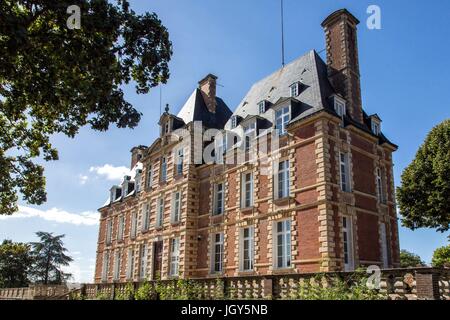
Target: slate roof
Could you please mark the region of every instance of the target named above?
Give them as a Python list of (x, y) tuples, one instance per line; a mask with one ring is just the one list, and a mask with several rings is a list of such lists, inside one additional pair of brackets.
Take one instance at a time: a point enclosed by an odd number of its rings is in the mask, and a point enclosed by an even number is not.
[(179, 112), (177, 116), (183, 120), (187, 124), (193, 121), (202, 121), (204, 126), (211, 128), (223, 129), (225, 124), (231, 116), (232, 112), (221, 98), (216, 97), (216, 113), (212, 113), (208, 110), (201, 93), (200, 89), (196, 88), (193, 92)]

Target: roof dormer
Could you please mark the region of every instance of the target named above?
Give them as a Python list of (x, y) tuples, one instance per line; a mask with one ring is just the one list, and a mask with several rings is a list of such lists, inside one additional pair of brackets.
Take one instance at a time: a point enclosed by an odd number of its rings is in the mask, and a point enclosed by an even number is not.
[(115, 185), (111, 187), (110, 192), (110, 203), (112, 203), (121, 199), (122, 195), (122, 188), (119, 186)]
[(378, 136), (381, 134), (381, 125), (382, 119), (381, 121), (380, 117), (376, 114), (369, 116), (371, 124), (371, 129), (374, 134)]

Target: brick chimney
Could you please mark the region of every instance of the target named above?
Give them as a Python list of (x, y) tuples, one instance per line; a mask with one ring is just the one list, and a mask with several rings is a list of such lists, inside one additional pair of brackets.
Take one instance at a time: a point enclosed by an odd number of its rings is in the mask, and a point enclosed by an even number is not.
[(322, 26), (324, 29), (326, 41), (328, 76), (336, 91), (346, 99), (347, 103), (347, 114), (357, 121), (363, 124), (363, 119), (361, 93), (357, 41), (357, 26), (359, 23), (358, 19), (345, 9), (341, 9), (333, 13), (322, 22)]
[(211, 113), (215, 113), (216, 111), (216, 82), (217, 78), (215, 75), (209, 74), (206, 77), (199, 81), (199, 88), (202, 94), (205, 103), (208, 109)]

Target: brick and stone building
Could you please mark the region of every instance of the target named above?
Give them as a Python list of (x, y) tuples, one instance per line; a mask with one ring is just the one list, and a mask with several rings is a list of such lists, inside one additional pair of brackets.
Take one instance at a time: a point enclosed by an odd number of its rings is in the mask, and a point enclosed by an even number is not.
[(121, 184), (111, 188), (109, 201), (99, 210), (101, 214), (97, 251), (95, 283), (178, 277), (200, 278), (223, 276), (257, 275), (352, 270), (359, 266), (372, 265), (388, 268), (399, 266), (399, 241), (394, 191), (392, 154), (398, 148), (382, 134), (380, 116), (366, 114), (362, 107), (357, 41), (357, 19), (346, 10), (340, 10), (328, 16), (322, 24), (325, 32), (327, 61), (323, 61), (314, 50), (309, 52), (253, 85), (233, 113), (216, 94), (216, 76), (209, 74), (202, 80), (176, 116), (167, 108), (159, 120), (160, 136), (149, 146), (136, 146), (131, 151), (131, 172)]

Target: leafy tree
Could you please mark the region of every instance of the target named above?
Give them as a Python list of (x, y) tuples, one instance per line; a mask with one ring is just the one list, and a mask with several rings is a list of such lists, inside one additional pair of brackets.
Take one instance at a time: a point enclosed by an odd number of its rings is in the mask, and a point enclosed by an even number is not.
[(20, 243), (14, 243), (10, 240), (4, 240), (0, 247), (0, 287), (10, 288), (27, 286), (29, 282), (28, 275), (32, 262), (32, 258), (30, 252), (30, 248), (28, 244)]
[(38, 282), (45, 284), (60, 284), (66, 281), (71, 275), (63, 272), (61, 268), (63, 266), (68, 266), (73, 259), (66, 254), (67, 250), (64, 246), (62, 239), (66, 235), (60, 235), (54, 236), (50, 233), (40, 231), (35, 234), (40, 238), (40, 242), (31, 242), (32, 249), (32, 253), (34, 260), (32, 271), (33, 278)]
[(397, 197), (401, 213), (403, 217), (402, 221), (403, 225), (414, 230), (421, 227), (436, 228), (441, 232), (449, 231), (450, 215), (450, 119), (448, 119), (434, 127), (427, 137), (424, 143), (419, 149), (414, 160), (404, 171), (401, 178), (401, 186), (397, 188)]
[(441, 247), (435, 250), (433, 254), (432, 261), (432, 266), (435, 267), (446, 267), (450, 268), (450, 245), (442, 247)]
[(420, 256), (417, 255), (406, 250), (401, 250), (400, 255), (400, 264), (402, 268), (415, 267), (426, 266), (425, 262), (421, 260)]
[[(140, 120), (141, 115), (125, 98), (121, 86), (133, 82), (138, 94), (146, 93), (153, 87), (166, 82), (169, 76), (168, 64), (172, 54), (172, 47), (167, 30), (162, 24), (155, 13), (136, 14), (130, 7), (127, 0), (116, 0), (115, 4), (107, 0), (1, 0), (0, 8), (0, 214), (13, 214), (17, 209), (18, 193), (22, 194), (24, 200), (31, 204), (41, 204), (46, 201), (44, 169), (36, 160), (41, 159), (47, 161), (59, 159), (57, 151), (50, 142), (50, 135), (61, 133), (73, 138), (81, 127), (88, 125), (95, 130), (106, 131), (112, 123), (121, 128), (134, 128)], [(66, 12), (70, 5), (78, 5), (81, 15), (81, 29), (68, 29), (67, 20), (72, 16)]]

